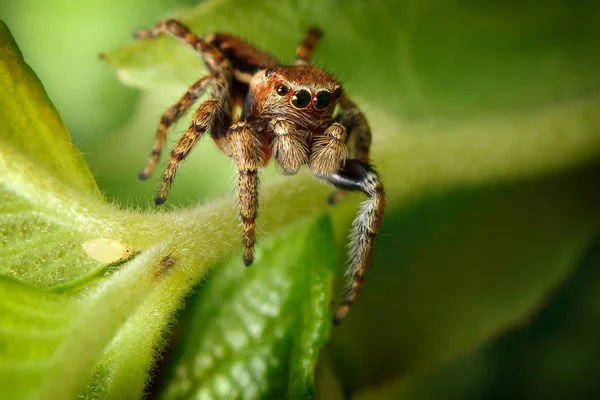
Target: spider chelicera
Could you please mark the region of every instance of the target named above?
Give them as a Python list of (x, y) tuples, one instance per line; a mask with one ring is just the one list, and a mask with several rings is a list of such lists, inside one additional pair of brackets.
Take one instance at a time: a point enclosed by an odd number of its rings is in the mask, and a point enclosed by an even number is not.
[[(371, 131), (365, 117), (343, 91), (342, 87), (333, 76), (324, 70), (310, 65), (313, 52), (322, 35), (321, 31), (315, 28), (309, 29), (296, 51), (296, 58), (293, 65), (283, 65), (275, 58), (233, 35), (218, 33), (199, 38), (177, 20), (169, 19), (149, 29), (136, 32), (135, 38), (144, 39), (166, 34), (176, 37), (199, 53), (206, 65), (209, 73), (194, 83), (177, 103), (162, 116), (150, 158), (138, 178), (147, 179), (155, 168), (164, 145), (168, 128), (190, 108), (195, 101), (210, 88), (210, 98), (202, 103), (194, 113), (190, 126), (172, 150), (156, 200), (157, 205), (164, 203), (178, 165), (190, 152), (205, 132), (209, 131), (218, 148), (236, 162), (238, 174), (237, 189), (241, 221), (243, 225), (244, 262), (248, 267), (253, 261), (255, 238), (255, 222), (258, 206), (258, 171), (273, 158), (281, 172), (292, 176), (305, 164), (316, 177), (328, 182), (340, 190), (329, 198), (333, 203), (348, 191), (362, 191), (367, 197), (355, 219), (350, 239), (350, 262), (347, 273), (350, 279), (343, 301), (334, 316), (334, 323), (339, 323), (347, 314), (359, 294), (372, 256), (375, 240), (381, 224), (385, 206), (385, 198), (382, 180), (369, 162)], [(234, 112), (239, 107), (243, 107), (241, 114)]]

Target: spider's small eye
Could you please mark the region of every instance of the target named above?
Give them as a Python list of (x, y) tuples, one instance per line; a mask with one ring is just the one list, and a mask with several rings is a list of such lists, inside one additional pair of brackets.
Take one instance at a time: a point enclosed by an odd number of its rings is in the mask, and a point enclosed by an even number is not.
[(304, 108), (309, 105), (311, 100), (311, 96), (309, 92), (305, 90), (298, 90), (292, 97), (292, 103), (295, 107), (300, 108)]
[(289, 90), (286, 86), (282, 85), (278, 86), (277, 86), (276, 90), (278, 95), (283, 96), (287, 94)]
[(343, 93), (343, 91), (341, 87), (338, 87), (333, 93), (336, 99), (339, 99)]
[(332, 99), (331, 100), (331, 95), (329, 92), (325, 91), (321, 91), (316, 94), (316, 95), (313, 100), (314, 104), (317, 109), (323, 109), (327, 108), (330, 104)]
[(265, 77), (268, 77), (273, 71), (273, 69), (269, 69), (265, 70)]

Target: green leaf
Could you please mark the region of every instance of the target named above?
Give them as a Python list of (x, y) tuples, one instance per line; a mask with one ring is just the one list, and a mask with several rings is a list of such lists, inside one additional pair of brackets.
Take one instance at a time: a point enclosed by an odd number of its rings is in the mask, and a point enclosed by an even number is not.
[[(0, 23), (0, 75), (4, 83), (0, 92), (2, 133), (0, 137), (0, 239), (0, 272), (42, 288), (76, 287), (104, 269), (104, 265), (83, 252), (82, 244), (89, 238), (104, 237), (118, 238), (123, 231), (120, 226), (120, 212), (105, 203), (79, 153), (70, 142), (69, 136), (35, 75), (24, 62), (6, 26)], [(2, 304), (6, 309), (0, 322), (0, 330), (3, 334), (0, 343), (0, 378), (3, 398), (21, 398), (27, 394), (48, 398), (72, 398), (83, 386), (91, 369), (121, 325), (160, 281), (154, 272), (152, 256), (159, 258), (155, 264), (160, 265), (164, 244), (142, 254), (120, 271), (98, 286), (79, 293), (79, 305), (69, 298), (29, 288), (21, 283), (3, 283)]]
[[(69, 135), (35, 75), (24, 62), (5, 25), (1, 23), (0, 74), (4, 83), (0, 92), (2, 133), (0, 137), (0, 240), (0, 272), (37, 287), (58, 289), (81, 288), (82, 284), (105, 269), (105, 265), (83, 251), (82, 245), (89, 239), (102, 237), (118, 239), (132, 237), (123, 227), (123, 218), (140, 217), (133, 213), (126, 214), (105, 203), (79, 153), (70, 142)], [(24, 307), (39, 308), (39, 313), (19, 324), (14, 314), (4, 313), (5, 319), (0, 319), (0, 329), (4, 334), (1, 342), (0, 364), (5, 367), (0, 372), (1, 387), (15, 389), (14, 396), (2, 394), (3, 398), (20, 398), (26, 393), (34, 393), (42, 398), (72, 398), (84, 385), (93, 366), (100, 359), (104, 349), (117, 333), (121, 326), (161, 281), (161, 259), (174, 247), (154, 241), (152, 248), (141, 253), (118, 272), (96, 285), (78, 290), (80, 313), (73, 312), (74, 302), (64, 295), (59, 296), (14, 284), (2, 297), (2, 304), (25, 318), (29, 311)], [(153, 347), (137, 348), (140, 353), (153, 355)], [(14, 379), (18, 384), (13, 387), (7, 383)], [(147, 379), (146, 371), (137, 371), (143, 373), (141, 380)], [(162, 312), (169, 315), (174, 311), (170, 308)], [(206, 270), (199, 269), (198, 280)], [(179, 285), (184, 291), (190, 286)], [(21, 301), (24, 308), (15, 307)]]
[(0, 277), (0, 385), (3, 398), (12, 399), (25, 398), (32, 395), (40, 384), (50, 368), (54, 350), (66, 338), (74, 316), (79, 312), (78, 308), (72, 300), (52, 293), (32, 288), (11, 279)]
[[(43, 183), (44, 189), (61, 189), (66, 186), (92, 198), (98, 198), (100, 194), (95, 182), (80, 153), (72, 143), (68, 132), (46, 94), (45, 90), (35, 74), (25, 62), (6, 25), (0, 21), (0, 68), (2, 80), (2, 92), (0, 92), (0, 121), (2, 132), (0, 139), (0, 147), (2, 151), (2, 165), (6, 168), (15, 168), (26, 159), (31, 165), (26, 165), (28, 174), (32, 174), (31, 181), (38, 180)], [(21, 182), (14, 182), (16, 187)]]
[(328, 218), (322, 218), (308, 225), (304, 224), (288, 229), (276, 237), (262, 243), (256, 264), (246, 270), (239, 268), (238, 259), (219, 268), (206, 287), (190, 300), (186, 315), (191, 319), (186, 327), (174, 358), (168, 365), (169, 374), (161, 398), (197, 397), (202, 398), (287, 398), (291, 399), (312, 398), (314, 391), (313, 373), (319, 351), (326, 343), (331, 322), (329, 307), (330, 289), (335, 263), (335, 255), (331, 250), (333, 246), (333, 234)]
[(101, 266), (98, 262), (86, 257), (81, 247), (83, 231), (101, 231), (105, 226), (90, 213), (101, 210), (104, 205), (101, 195), (81, 155), (71, 142), (69, 135), (35, 74), (24, 61), (5, 24), (0, 22), (0, 132), (0, 249), (0, 274), (8, 275), (38, 287), (48, 287), (61, 284), (96, 273)]
[[(40, 398), (70, 399), (76, 396), (90, 379), (90, 372), (98, 362), (106, 364), (112, 362), (109, 352), (103, 354), (107, 344), (119, 337), (125, 329), (124, 325), (151, 296), (155, 291), (163, 289), (169, 283), (177, 288), (166, 293), (178, 301), (182, 298), (181, 291), (190, 290), (186, 282), (192, 281), (189, 269), (172, 273), (164, 268), (164, 258), (174, 247), (174, 243), (160, 243), (144, 252), (128, 263), (110, 278), (105, 280), (81, 302), (82, 313), (75, 319), (66, 339), (57, 347), (52, 368), (46, 376), (39, 393)], [(144, 343), (148, 346), (138, 345), (137, 341), (121, 341), (123, 351), (128, 346), (135, 346), (135, 351), (147, 362), (151, 362), (156, 342)], [(165, 332), (166, 325), (145, 327), (145, 320), (136, 325), (136, 329), (143, 330), (150, 335), (156, 335), (153, 329), (158, 329), (160, 333)], [(145, 382), (147, 378), (147, 369), (137, 369), (136, 363), (130, 363), (131, 373), (139, 380)], [(169, 316), (175, 309), (166, 307), (156, 310), (159, 319), (165, 315)], [(141, 389), (134, 398), (141, 395)], [(189, 261), (194, 261), (194, 257), (189, 257)]]
[[(0, 382), (9, 382), (14, 379), (20, 384), (10, 388), (15, 392), (9, 398), (24, 398), (30, 396), (37, 398), (70, 399), (77, 395), (87, 382), (97, 383), (89, 375), (97, 361), (111, 369), (116, 369), (110, 352), (103, 353), (107, 345), (117, 336), (124, 349), (135, 346), (136, 353), (148, 363), (152, 363), (156, 341), (141, 344), (129, 336), (129, 341), (120, 339), (121, 334), (128, 338), (122, 326), (136, 311), (155, 289), (172, 297), (176, 302), (175, 306), (168, 302), (146, 320), (137, 322), (136, 329), (156, 335), (150, 327), (161, 333), (167, 328), (166, 324), (155, 326), (144, 324), (152, 318), (170, 316), (189, 286), (181, 285), (182, 281), (190, 282), (189, 271), (168, 274), (164, 269), (164, 254), (169, 248), (164, 243), (141, 254), (110, 278), (102, 281), (95, 290), (88, 291), (83, 298), (76, 301), (64, 295), (55, 294), (8, 281), (7, 288), (0, 290), (0, 294), (7, 311), (6, 318), (0, 319), (0, 341), (0, 349), (8, 349), (0, 355)], [(148, 369), (134, 369), (135, 363), (129, 362), (130, 374), (143, 384), (148, 378)], [(22, 324), (16, 315), (29, 316)], [(143, 386), (131, 398), (141, 397)], [(174, 285), (176, 290), (164, 291)], [(167, 276), (171, 279), (160, 279)], [(14, 304), (22, 304), (20, 308)]]

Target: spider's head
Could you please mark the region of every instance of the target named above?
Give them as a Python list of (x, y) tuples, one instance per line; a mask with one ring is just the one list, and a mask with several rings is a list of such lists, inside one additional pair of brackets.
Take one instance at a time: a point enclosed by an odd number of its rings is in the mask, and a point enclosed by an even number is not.
[(253, 77), (250, 83), (250, 100), (253, 104), (253, 110), (257, 115), (265, 117), (283, 117), (294, 120), (299, 126), (308, 127), (324, 126), (329, 124), (337, 101), (342, 94), (342, 87), (332, 75), (322, 69), (306, 66), (282, 66), (276, 68), (259, 70)]

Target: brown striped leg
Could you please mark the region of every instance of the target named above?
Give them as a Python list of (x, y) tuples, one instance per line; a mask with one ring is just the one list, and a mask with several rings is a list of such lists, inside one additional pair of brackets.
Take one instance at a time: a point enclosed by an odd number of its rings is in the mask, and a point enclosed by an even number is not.
[(212, 125), (212, 121), (224, 112), (223, 106), (219, 100), (215, 99), (209, 99), (201, 104), (196, 111), (192, 119), (191, 125), (172, 150), (170, 158), (167, 165), (155, 203), (159, 205), (165, 202), (171, 184), (174, 178), (178, 165), (190, 152), (207, 129)]
[[(166, 196), (179, 164), (189, 153), (204, 132), (208, 129), (220, 131), (224, 130), (229, 123), (231, 116), (231, 101), (229, 90), (233, 73), (230, 63), (220, 50), (192, 33), (185, 25), (174, 19), (169, 19), (149, 29), (137, 31), (134, 36), (138, 39), (152, 38), (164, 34), (168, 34), (179, 39), (190, 46), (200, 54), (212, 74), (213, 78), (209, 80), (212, 90), (212, 98), (203, 103), (195, 113), (190, 127), (174, 148), (164, 174), (159, 192), (155, 201), (157, 205), (166, 202)], [(157, 142), (163, 141), (164, 133), (157, 134)]]
[(149, 160), (144, 168), (138, 176), (139, 180), (145, 180), (151, 175), (159, 159), (166, 140), (167, 131), (182, 115), (186, 113), (196, 100), (204, 94), (208, 85), (215, 76), (212, 74), (202, 78), (193, 84), (179, 101), (163, 114), (158, 128), (156, 134), (154, 143)]
[(321, 178), (325, 178), (335, 173), (344, 162), (347, 156), (347, 148), (345, 143), (346, 137), (346, 129), (341, 123), (333, 123), (323, 134), (318, 136), (313, 139), (308, 165), (313, 174)]
[(383, 185), (379, 176), (372, 166), (359, 160), (351, 159), (346, 161), (345, 165), (327, 179), (331, 183), (338, 188), (349, 191), (361, 191), (368, 197), (361, 207), (354, 221), (350, 238), (349, 251), (350, 263), (346, 273), (350, 280), (344, 298), (333, 319), (334, 324), (339, 324), (348, 313), (360, 293), (366, 273), (371, 261), (375, 240), (381, 226), (385, 205), (385, 195)]
[(243, 225), (244, 263), (247, 267), (252, 264), (254, 256), (255, 232), (255, 221), (257, 216), (258, 206), (258, 192), (259, 178), (258, 174), (261, 163), (261, 158), (260, 143), (253, 135), (251, 127), (246, 122), (239, 122), (231, 126), (228, 132), (228, 138), (233, 157), (236, 163), (238, 174), (238, 181), (237, 188), (241, 222)]
[(302, 65), (307, 66), (311, 64), (314, 51), (322, 36), (322, 31), (318, 28), (312, 26), (306, 33), (304, 38), (297, 48), (296, 53), (296, 58), (293, 65)]
[(190, 46), (195, 50), (201, 54), (210, 71), (214, 72), (218, 70), (223, 62), (230, 63), (224, 56), (221, 51), (209, 43), (194, 34), (184, 25), (180, 22), (174, 19), (170, 19), (158, 24), (152, 28), (145, 30), (140, 30), (134, 33), (135, 39), (143, 39), (155, 37), (164, 34), (168, 34), (179, 39)]
[[(337, 101), (340, 109), (338, 114), (334, 120), (342, 124), (346, 129), (347, 138), (346, 141), (349, 153), (349, 158), (358, 160), (364, 163), (369, 163), (370, 148), (372, 135), (370, 127), (363, 113), (358, 108), (355, 103), (350, 100), (345, 94)], [(333, 205), (345, 197), (349, 192), (345, 190), (341, 190), (331, 194), (328, 199), (328, 202)]]

